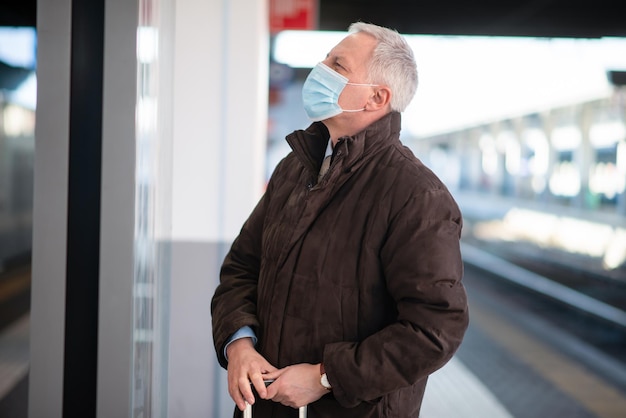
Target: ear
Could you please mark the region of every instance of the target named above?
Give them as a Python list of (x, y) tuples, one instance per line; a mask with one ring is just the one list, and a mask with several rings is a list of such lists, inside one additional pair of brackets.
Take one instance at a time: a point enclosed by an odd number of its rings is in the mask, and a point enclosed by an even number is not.
[(377, 110), (385, 107), (389, 105), (391, 100), (392, 93), (389, 87), (385, 86), (380, 86), (374, 93), (370, 98), (368, 105), (368, 110)]

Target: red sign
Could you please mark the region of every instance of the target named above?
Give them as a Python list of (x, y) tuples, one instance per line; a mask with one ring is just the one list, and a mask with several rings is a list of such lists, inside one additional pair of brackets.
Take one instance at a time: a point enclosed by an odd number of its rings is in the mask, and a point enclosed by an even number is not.
[(270, 32), (275, 33), (284, 30), (314, 30), (317, 26), (317, 14), (318, 0), (270, 0)]

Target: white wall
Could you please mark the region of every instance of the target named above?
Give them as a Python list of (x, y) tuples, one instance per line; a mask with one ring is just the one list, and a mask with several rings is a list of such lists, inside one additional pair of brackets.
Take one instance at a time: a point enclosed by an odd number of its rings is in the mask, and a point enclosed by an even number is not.
[(233, 404), (226, 393), (226, 380), (216, 361), (211, 332), (210, 301), (218, 281), (219, 268), (225, 252), (261, 195), (264, 184), (265, 151), (267, 138), (267, 109), (269, 42), (267, 1), (225, 0), (176, 0), (174, 91), (173, 193), (172, 210), (172, 267), (170, 313), (169, 416), (179, 418), (204, 416), (217, 418), (232, 415)]

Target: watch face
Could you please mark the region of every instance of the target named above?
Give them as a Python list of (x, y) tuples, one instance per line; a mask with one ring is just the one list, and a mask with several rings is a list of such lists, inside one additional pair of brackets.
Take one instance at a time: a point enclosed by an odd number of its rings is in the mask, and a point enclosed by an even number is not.
[(327, 377), (326, 373), (325, 373), (321, 375), (321, 382), (322, 386), (326, 388), (326, 389), (330, 389), (332, 388), (327, 378)]

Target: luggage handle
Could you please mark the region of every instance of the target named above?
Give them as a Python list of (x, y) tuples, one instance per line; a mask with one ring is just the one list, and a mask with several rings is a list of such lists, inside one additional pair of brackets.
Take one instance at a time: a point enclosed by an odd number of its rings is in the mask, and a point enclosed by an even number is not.
[[(243, 413), (243, 418), (252, 418), (252, 407), (246, 400), (246, 407)], [(298, 417), (301, 418), (307, 418), (307, 409), (308, 411), (307, 405), (306, 405), (299, 408), (299, 413)], [(265, 385), (267, 386), (273, 382), (275, 380), (264, 380)]]

